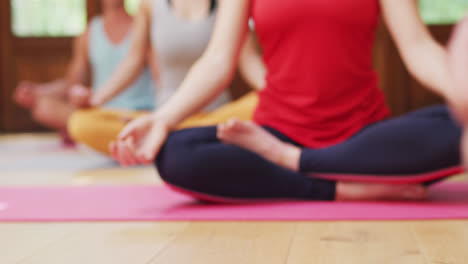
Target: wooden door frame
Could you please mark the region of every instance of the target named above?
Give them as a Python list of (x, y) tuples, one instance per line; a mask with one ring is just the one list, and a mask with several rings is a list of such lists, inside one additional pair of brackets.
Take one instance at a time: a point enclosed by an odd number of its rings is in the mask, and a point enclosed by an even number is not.
[(6, 128), (6, 121), (8, 114), (8, 106), (7, 101), (10, 100), (8, 90), (10, 83), (11, 70), (10, 63), (12, 62), (12, 58), (10, 50), (11, 40), (12, 36), (10, 28), (11, 23), (10, 14), (10, 1), (0, 1), (0, 59), (0, 125), (0, 131), (4, 131)]
[(86, 0), (87, 4), (87, 15), (88, 21), (98, 14), (101, 14), (102, 10), (101, 1), (99, 0)]

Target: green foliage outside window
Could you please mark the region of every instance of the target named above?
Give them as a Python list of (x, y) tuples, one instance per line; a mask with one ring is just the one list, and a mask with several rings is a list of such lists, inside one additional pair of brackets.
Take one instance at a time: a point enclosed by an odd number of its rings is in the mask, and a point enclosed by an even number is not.
[(419, 0), (421, 15), (426, 24), (451, 24), (455, 23), (464, 17), (464, 16), (468, 10), (468, 0)]
[(44, 36), (56, 37), (63, 36), (74, 36), (83, 32), (86, 26), (86, 0), (11, 0), (12, 14), (12, 31), (14, 35), (22, 37), (31, 36), (35, 37)]
[(133, 15), (137, 12), (139, 4), (141, 0), (127, 0), (125, 1), (125, 5), (127, 12), (128, 12)]
[[(11, 0), (12, 16), (12, 31), (15, 36), (24, 37), (61, 37), (74, 36), (78, 35), (84, 31), (87, 25), (86, 0)], [(137, 11), (140, 0), (125, 0), (125, 6), (128, 12), (133, 15)]]

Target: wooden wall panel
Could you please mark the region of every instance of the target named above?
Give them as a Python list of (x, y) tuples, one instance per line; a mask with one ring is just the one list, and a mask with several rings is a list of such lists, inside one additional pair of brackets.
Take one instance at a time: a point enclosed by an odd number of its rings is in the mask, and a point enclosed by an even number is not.
[[(15, 84), (22, 80), (28, 80), (36, 82), (48, 82), (64, 75), (71, 56), (69, 49), (66, 46), (56, 50), (47, 52), (43, 50), (39, 53), (30, 54), (32, 53), (28, 50), (24, 50), (19, 48), (16, 49), (14, 63), (11, 68), (15, 73)], [(41, 127), (31, 120), (30, 114), (27, 111), (11, 102), (10, 114), (13, 118), (9, 120), (8, 127), (8, 131), (33, 131), (42, 130)], [(14, 91), (14, 86), (12, 86), (10, 90), (10, 94)]]
[[(375, 51), (375, 65), (380, 77), (380, 84), (387, 97), (387, 101), (395, 115), (400, 115), (409, 111), (430, 105), (444, 103), (443, 99), (437, 95), (433, 93), (423, 86), (409, 74), (405, 67), (394, 43), (385, 27), (382, 25), (378, 32), (377, 37)], [(443, 26), (431, 26), (430, 30), (435, 39), (444, 44), (447, 42), (453, 29), (451, 25)]]
[[(431, 92), (427, 89), (422, 86), (417, 80), (411, 79), (409, 86), (410, 91), (411, 105), (409, 106), (409, 110), (414, 110), (426, 106), (436, 104), (444, 103), (444, 100), (439, 96)], [(448, 41), (453, 30), (453, 26), (431, 26), (431, 32), (437, 41), (445, 45)]]
[(375, 67), (379, 75), (380, 81), (380, 86), (386, 94), (387, 102), (395, 114), (401, 114), (407, 111), (410, 104), (409, 92), (408, 88), (409, 76), (407, 72), (396, 48), (386, 28), (382, 24), (377, 33), (374, 58), (375, 62)]

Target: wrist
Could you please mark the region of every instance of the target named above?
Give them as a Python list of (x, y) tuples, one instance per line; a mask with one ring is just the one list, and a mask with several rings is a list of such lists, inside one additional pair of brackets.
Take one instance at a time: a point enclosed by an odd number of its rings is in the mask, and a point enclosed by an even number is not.
[(172, 122), (169, 120), (168, 115), (158, 112), (156, 112), (152, 114), (152, 116), (153, 122), (157, 124), (157, 125), (161, 127), (168, 132), (169, 132), (174, 129), (176, 125)]
[(460, 89), (454, 85), (452, 85), (446, 88), (442, 96), (445, 100), (447, 104), (453, 108), (465, 108), (466, 101), (467, 102), (468, 102), (467, 98), (464, 93), (460, 93)]

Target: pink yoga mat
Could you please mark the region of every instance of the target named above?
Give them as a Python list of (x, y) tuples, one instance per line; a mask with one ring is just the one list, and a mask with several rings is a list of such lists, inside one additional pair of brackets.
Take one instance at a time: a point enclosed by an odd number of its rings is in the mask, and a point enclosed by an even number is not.
[(162, 186), (112, 186), (66, 187), (0, 187), (0, 222), (51, 222), (74, 221), (150, 221), (187, 220), (208, 220), (283, 221), (306, 220), (384, 220), (449, 219), (468, 219), (468, 184), (460, 183), (444, 183), (431, 188), (430, 201), (422, 202), (301, 202), (296, 201), (269, 203), (245, 204), (203, 204), (187, 196), (180, 194)]

